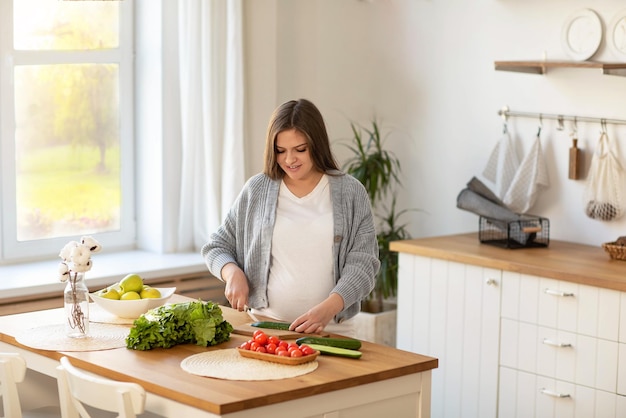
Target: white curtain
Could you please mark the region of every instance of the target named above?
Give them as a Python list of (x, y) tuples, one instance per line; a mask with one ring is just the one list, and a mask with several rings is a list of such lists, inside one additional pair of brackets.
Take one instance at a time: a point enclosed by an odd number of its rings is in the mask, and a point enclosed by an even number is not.
[(242, 0), (179, 0), (179, 30), (182, 163), (178, 236), (178, 251), (197, 250), (206, 242), (211, 232), (217, 229), (244, 183), (243, 102)]

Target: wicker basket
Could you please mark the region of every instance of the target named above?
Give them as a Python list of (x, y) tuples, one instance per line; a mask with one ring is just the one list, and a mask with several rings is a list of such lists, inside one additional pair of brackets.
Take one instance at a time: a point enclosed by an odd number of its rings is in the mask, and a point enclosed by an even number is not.
[(604, 249), (610, 256), (613, 259), (626, 261), (626, 245), (616, 245), (614, 241), (609, 243), (605, 243), (601, 245)]

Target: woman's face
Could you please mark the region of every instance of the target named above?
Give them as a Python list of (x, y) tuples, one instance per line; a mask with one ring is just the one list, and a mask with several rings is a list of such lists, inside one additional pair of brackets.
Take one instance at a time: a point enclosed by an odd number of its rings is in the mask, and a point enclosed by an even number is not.
[(307, 140), (305, 135), (295, 129), (289, 129), (281, 132), (277, 135), (275, 149), (276, 147), (276, 158), (279, 165), (290, 179), (296, 181), (309, 179), (313, 176), (318, 173), (312, 161)]

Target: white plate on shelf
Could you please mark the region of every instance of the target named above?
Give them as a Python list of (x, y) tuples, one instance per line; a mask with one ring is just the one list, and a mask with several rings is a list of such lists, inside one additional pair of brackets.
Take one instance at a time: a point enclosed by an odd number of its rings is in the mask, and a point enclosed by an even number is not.
[(584, 61), (592, 57), (598, 49), (602, 41), (603, 30), (601, 21), (598, 15), (592, 9), (581, 9), (571, 14), (566, 20), (562, 28), (561, 39), (563, 50), (573, 59), (579, 61)]
[(607, 42), (615, 56), (621, 59), (626, 59), (626, 8), (614, 16), (609, 25), (607, 32)]

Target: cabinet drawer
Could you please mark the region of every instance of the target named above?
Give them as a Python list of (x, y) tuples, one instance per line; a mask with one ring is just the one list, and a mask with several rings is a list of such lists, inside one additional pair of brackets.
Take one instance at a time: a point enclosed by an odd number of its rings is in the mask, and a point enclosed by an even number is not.
[[(618, 291), (573, 283), (510, 272), (504, 272), (502, 280), (502, 317), (588, 336), (600, 338), (617, 342), (620, 331), (620, 298), (624, 299)], [(626, 326), (622, 326), (622, 332), (626, 335)]]
[[(507, 319), (502, 319), (501, 328), (501, 342), (500, 365), (542, 376), (606, 391), (614, 393), (617, 391), (618, 373), (618, 342), (610, 341)], [(622, 386), (626, 386), (625, 380)]]
[(600, 390), (591, 388), (516, 370), (505, 367), (500, 367), (499, 401), (498, 416), (504, 418), (533, 418), (570, 417), (577, 418), (600, 417), (620, 417), (624, 409), (624, 398), (618, 395)]

